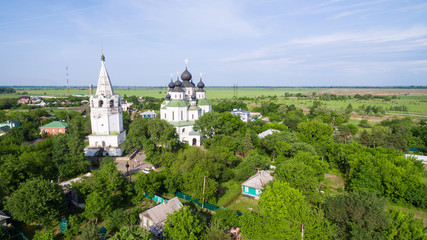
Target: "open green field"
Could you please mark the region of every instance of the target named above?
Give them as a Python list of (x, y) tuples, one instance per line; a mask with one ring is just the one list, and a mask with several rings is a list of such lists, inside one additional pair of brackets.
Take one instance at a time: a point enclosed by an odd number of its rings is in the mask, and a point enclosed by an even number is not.
[[(301, 93), (305, 94), (322, 90), (319, 88), (283, 88), (251, 87), (241, 87), (243, 88), (238, 88), (237, 97), (248, 97), (271, 96), (275, 95), (279, 96), (283, 96), (286, 92), (291, 93)], [(115, 87), (114, 89), (116, 93), (129, 96), (135, 95), (136, 96), (165, 97), (167, 90), (168, 89), (159, 87), (157, 88), (153, 87), (149, 88), (137, 87)], [(67, 89), (63, 87), (13, 87), (20, 94), (26, 92), (26, 95), (35, 96), (50, 96), (65, 97), (67, 94)], [(221, 98), (219, 99), (228, 98), (232, 98), (234, 95), (234, 89), (231, 87), (212, 87), (206, 89), (209, 98), (212, 99)], [(89, 88), (81, 87), (73, 87), (69, 89), (71, 95), (81, 94), (84, 95), (89, 95)], [(2, 94), (0, 97), (15, 97), (18, 95), (12, 94)], [(96, 89), (93, 90), (95, 93)]]
[[(290, 105), (293, 104), (298, 107), (306, 109), (313, 104), (314, 99), (293, 97), (285, 98), (285, 93), (293, 94), (300, 93), (311, 96), (314, 92), (318, 96), (325, 93), (340, 95), (368, 94), (386, 96), (398, 96), (390, 101), (385, 101), (381, 99), (359, 100), (355, 99), (345, 100), (336, 100), (322, 101), (327, 107), (334, 110), (344, 110), (350, 102), (355, 110), (360, 106), (365, 105), (372, 105), (381, 106), (386, 109), (388, 114), (392, 114), (405, 115), (403, 114), (418, 115), (422, 117), (427, 116), (427, 89), (422, 89), (416, 88), (412, 89), (394, 88), (294, 88), (272, 87), (241, 87), (237, 89), (236, 97), (247, 97), (278, 96), (277, 103)], [(67, 91), (65, 87), (14, 87), (18, 94), (1, 94), (0, 98), (11, 97), (17, 97), (23, 94), (31, 96), (45, 96), (66, 97)], [(123, 96), (125, 95), (130, 96), (147, 96), (159, 98), (165, 97), (167, 89), (159, 87), (158, 88), (150, 87), (115, 87), (115, 91)], [(206, 87), (207, 96), (210, 100), (232, 98), (235, 94), (234, 88), (230, 87)], [(69, 90), (71, 95), (81, 94), (82, 95), (89, 95), (89, 87), (73, 87)], [(408, 112), (395, 112), (387, 110), (394, 105), (399, 106), (404, 105), (408, 108)], [(261, 98), (258, 103), (263, 100)]]

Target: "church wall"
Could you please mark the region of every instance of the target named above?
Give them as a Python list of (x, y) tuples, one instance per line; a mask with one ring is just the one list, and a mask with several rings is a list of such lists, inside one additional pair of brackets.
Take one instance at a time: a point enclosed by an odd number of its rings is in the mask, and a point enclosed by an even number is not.
[(198, 106), (201, 108), (201, 114), (200, 116), (204, 115), (203, 114), (211, 111), (211, 105), (202, 105)]
[(199, 115), (201, 110), (192, 110), (188, 111), (188, 117), (189, 121), (195, 121), (199, 119)]

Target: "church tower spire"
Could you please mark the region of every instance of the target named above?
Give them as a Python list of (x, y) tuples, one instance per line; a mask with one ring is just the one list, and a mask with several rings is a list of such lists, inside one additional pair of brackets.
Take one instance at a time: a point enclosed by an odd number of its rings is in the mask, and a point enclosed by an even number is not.
[(109, 76), (105, 66), (105, 58), (103, 54), (102, 53), (101, 60), (101, 68), (98, 80), (96, 95), (103, 95), (105, 96), (114, 95), (114, 93)]

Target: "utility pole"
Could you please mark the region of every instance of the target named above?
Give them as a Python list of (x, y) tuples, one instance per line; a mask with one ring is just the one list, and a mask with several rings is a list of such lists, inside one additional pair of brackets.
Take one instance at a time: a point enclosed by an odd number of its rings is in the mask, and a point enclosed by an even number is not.
[(204, 207), (204, 200), (205, 188), (206, 176), (204, 176), (203, 189), (202, 205), (202, 210)]
[(301, 227), (301, 234), (302, 240), (304, 239), (304, 225), (302, 222)]
[(71, 96), (70, 95), (69, 79), (68, 74), (68, 66), (66, 66), (66, 74), (67, 88), (67, 97)]

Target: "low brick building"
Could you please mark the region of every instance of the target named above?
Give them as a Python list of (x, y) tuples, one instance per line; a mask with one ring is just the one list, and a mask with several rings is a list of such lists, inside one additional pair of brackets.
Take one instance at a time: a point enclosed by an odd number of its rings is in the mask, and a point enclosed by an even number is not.
[(52, 135), (59, 133), (63, 134), (64, 133), (68, 132), (68, 127), (69, 129), (70, 124), (60, 121), (53, 121), (41, 127), (40, 128), (40, 134), (46, 133)]

